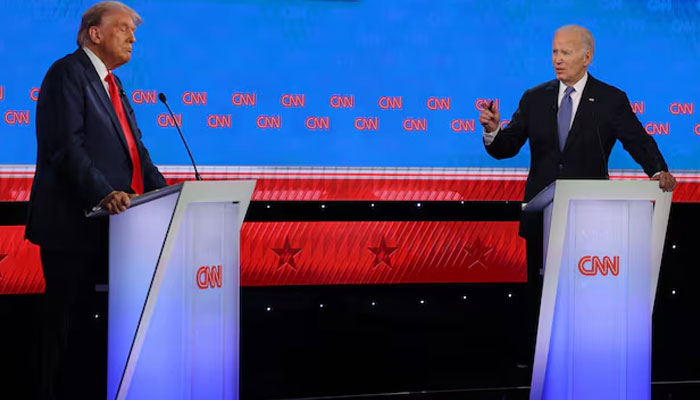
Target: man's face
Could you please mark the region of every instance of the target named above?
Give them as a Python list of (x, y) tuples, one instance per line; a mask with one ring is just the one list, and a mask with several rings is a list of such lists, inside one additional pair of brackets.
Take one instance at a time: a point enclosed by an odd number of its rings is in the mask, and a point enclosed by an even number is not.
[(591, 50), (584, 50), (581, 36), (578, 32), (572, 31), (565, 31), (556, 33), (553, 42), (552, 57), (552, 61), (557, 79), (569, 86), (573, 85), (582, 78), (586, 70), (592, 59), (592, 54)]
[(108, 69), (112, 70), (126, 63), (130, 60), (133, 44), (136, 40), (134, 34), (136, 27), (131, 17), (128, 13), (120, 11), (114, 11), (104, 15), (99, 26), (91, 27), (91, 38), (97, 49), (100, 57)]

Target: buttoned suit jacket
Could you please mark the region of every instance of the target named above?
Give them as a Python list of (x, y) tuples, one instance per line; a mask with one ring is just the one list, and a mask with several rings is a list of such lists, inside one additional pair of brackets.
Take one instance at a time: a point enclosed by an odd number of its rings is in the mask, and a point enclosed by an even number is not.
[[(667, 171), (668, 167), (653, 138), (649, 136), (633, 112), (626, 95), (623, 91), (599, 81), (589, 74), (569, 133), (564, 148), (560, 150), (557, 123), (559, 80), (553, 80), (530, 89), (523, 94), (518, 107), (507, 126), (500, 130), (491, 144), (485, 146), (488, 153), (496, 159), (514, 157), (528, 140), (530, 151), (530, 166), (525, 189), (524, 202), (529, 201), (539, 192), (557, 179), (606, 179), (608, 175), (608, 158), (617, 139), (649, 177), (660, 171)], [(525, 214), (521, 220), (521, 235), (527, 236), (527, 218)]]
[[(102, 233), (101, 221), (86, 218), (85, 212), (95, 206), (113, 190), (131, 193), (132, 164), (124, 134), (111, 101), (97, 72), (85, 51), (79, 48), (74, 52), (55, 62), (48, 71), (42, 83), (37, 105), (36, 118), (37, 155), (35, 174), (30, 199), (26, 235), (32, 242), (49, 249), (88, 253), (98, 251)], [(115, 75), (121, 99), (140, 157), (145, 191), (156, 189), (166, 185), (166, 181), (152, 162), (148, 152), (141, 140), (141, 132), (138, 127), (133, 110), (119, 80)]]

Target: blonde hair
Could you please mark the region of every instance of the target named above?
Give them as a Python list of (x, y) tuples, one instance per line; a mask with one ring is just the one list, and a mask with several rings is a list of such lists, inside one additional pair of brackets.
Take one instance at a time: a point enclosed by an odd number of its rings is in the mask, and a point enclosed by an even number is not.
[(138, 13), (126, 5), (118, 1), (104, 1), (94, 5), (84, 12), (78, 32), (76, 41), (78, 46), (85, 46), (90, 42), (89, 31), (90, 27), (100, 25), (104, 15), (111, 12), (119, 11), (128, 13), (131, 17), (134, 24), (138, 26), (142, 23), (142, 19)]

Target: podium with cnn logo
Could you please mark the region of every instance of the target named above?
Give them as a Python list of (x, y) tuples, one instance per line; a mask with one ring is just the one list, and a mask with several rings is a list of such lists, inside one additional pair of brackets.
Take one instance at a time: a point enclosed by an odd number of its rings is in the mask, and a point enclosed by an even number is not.
[(189, 181), (136, 197), (127, 211), (110, 217), (108, 347), (107, 399), (239, 399), (239, 233), (255, 185), (255, 181)]
[(530, 399), (594, 399), (598, 400), (621, 399), (651, 399), (651, 319), (672, 196), (660, 190), (656, 181), (559, 180), (545, 189), (524, 207), (524, 211), (544, 211), (544, 277)]

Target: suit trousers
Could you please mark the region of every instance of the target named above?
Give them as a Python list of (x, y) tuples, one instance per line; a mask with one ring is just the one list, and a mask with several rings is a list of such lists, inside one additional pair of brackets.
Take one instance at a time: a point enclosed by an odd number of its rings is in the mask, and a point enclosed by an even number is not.
[(105, 335), (100, 333), (98, 317), (105, 318), (100, 315), (95, 289), (96, 279), (101, 268), (106, 268), (106, 251), (95, 254), (85, 254), (45, 249), (41, 247), (41, 261), (46, 284), (46, 288), (42, 306), (41, 377), (42, 383), (41, 398), (49, 400), (66, 399), (97, 399), (106, 397), (104, 378), (100, 376), (105, 369), (103, 365), (106, 351)]

